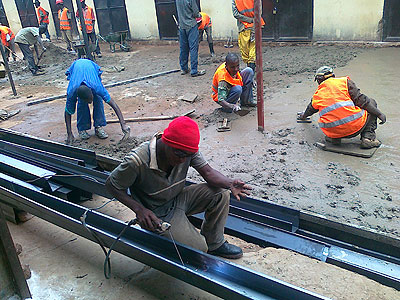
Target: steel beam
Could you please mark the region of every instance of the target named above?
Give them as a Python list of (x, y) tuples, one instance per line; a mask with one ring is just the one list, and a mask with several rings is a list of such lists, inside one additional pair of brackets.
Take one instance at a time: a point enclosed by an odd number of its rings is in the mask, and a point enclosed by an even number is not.
[[(329, 299), (324, 297), (262, 274), (250, 270), (178, 243), (176, 245), (184, 261), (185, 266), (181, 264), (174, 245), (170, 240), (139, 228), (129, 227), (115, 246), (116, 251), (155, 268), (172, 276), (225, 299), (297, 299), (301, 300), (312, 299)], [(0, 200), (7, 204), (29, 212), (43, 219), (93, 241), (92, 236), (82, 224), (79, 218), (88, 210), (83, 207), (57, 198), (41, 192), (23, 182), (18, 183), (16, 179), (11, 182), (0, 178)], [(88, 211), (86, 221), (87, 226), (101, 238), (106, 246), (110, 246), (126, 225), (123, 222), (97, 212)], [(11, 183), (13, 190), (6, 189)]]

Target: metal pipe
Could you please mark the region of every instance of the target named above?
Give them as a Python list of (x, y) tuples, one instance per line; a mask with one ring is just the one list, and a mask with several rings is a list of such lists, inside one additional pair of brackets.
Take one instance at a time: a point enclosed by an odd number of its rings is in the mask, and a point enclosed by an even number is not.
[(263, 81), (263, 76), (262, 43), (261, 18), (262, 9), (262, 5), (261, 0), (254, 0), (254, 11), (255, 15), (254, 22), (256, 50), (256, 71), (257, 93), (257, 111), (258, 127), (258, 131), (264, 132), (264, 103), (263, 92), (264, 88)]
[(18, 95), (17, 94), (17, 92), (15, 86), (9, 66), (8, 61), (8, 60), (5, 54), (4, 48), (2, 42), (0, 42), (0, 49), (4, 64), (6, 72), (8, 76), (13, 93), (14, 96)]
[[(169, 74), (173, 73), (178, 72), (181, 70), (179, 69), (175, 69), (171, 70), (148, 75), (127, 80), (109, 84), (104, 85), (105, 88), (109, 88), (122, 85), (145, 80), (150, 79)], [(68, 96), (65, 94), (61, 94), (63, 95), (54, 96), (36, 100), (34, 100), (27, 102), (28, 107), (29, 106), (42, 103), (64, 98)]]

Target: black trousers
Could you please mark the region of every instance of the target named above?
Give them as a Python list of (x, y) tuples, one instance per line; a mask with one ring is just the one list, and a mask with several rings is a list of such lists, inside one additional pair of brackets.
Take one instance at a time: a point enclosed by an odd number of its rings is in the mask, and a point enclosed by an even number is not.
[(92, 43), (96, 45), (96, 51), (95, 49), (96, 54), (100, 54), (101, 53), (100, 50), (99, 44), (98, 44), (96, 35), (94, 31), (90, 32), (92, 33), (88, 33), (88, 38)]

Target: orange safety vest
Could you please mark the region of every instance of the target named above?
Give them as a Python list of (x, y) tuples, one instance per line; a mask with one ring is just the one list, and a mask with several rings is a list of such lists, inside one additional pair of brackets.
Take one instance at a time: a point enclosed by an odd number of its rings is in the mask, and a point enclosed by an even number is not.
[(217, 68), (213, 78), (212, 89), (213, 93), (212, 96), (213, 100), (217, 102), (218, 100), (218, 86), (220, 81), (225, 81), (234, 86), (238, 85), (243, 86), (243, 83), (242, 78), (239, 72), (236, 73), (237, 78), (233, 78), (229, 73), (226, 68), (226, 64), (224, 63)]
[(40, 24), (38, 25), (42, 24), (40, 22), (41, 19), (40, 12), (41, 10), (44, 15), (44, 17), (42, 23), (44, 23), (49, 24), (49, 20), (47, 11), (40, 6), (37, 9), (37, 13), (38, 19)]
[(327, 79), (320, 84), (312, 99), (312, 106), (319, 111), (320, 119), (319, 117), (318, 124), (325, 135), (331, 138), (342, 138), (353, 134), (361, 130), (366, 123), (368, 112), (356, 106), (349, 95), (347, 82), (350, 77), (334, 78), (333, 77)]
[(64, 8), (61, 12), (61, 8), (58, 12), (58, 17), (60, 21), (60, 30), (71, 30), (71, 27), (70, 22), (68, 18), (68, 8), (64, 7)]
[[(1, 38), (3, 45), (7, 46), (8, 47), (10, 46), (10, 42), (15, 36), (11, 30), (11, 29), (5, 26), (0, 26), (0, 30)], [(6, 38), (7, 34), (9, 34), (10, 38), (10, 39), (8, 42)]]
[[(240, 13), (241, 14), (251, 18), (254, 18), (255, 14), (254, 13), (254, 0), (235, 0), (235, 3), (237, 8)], [(246, 29), (249, 28), (253, 27), (254, 23), (250, 23), (242, 21), (241, 21), (244, 25)], [(264, 26), (265, 24), (264, 20), (261, 17), (261, 26)]]
[(205, 28), (211, 27), (212, 25), (211, 19), (206, 13), (202, 12), (200, 12), (201, 16), (202, 16), (202, 20), (199, 27), (198, 28), (199, 30), (203, 30)]
[[(93, 12), (93, 9), (87, 5), (86, 4), (86, 9), (83, 10), (83, 14), (85, 22), (87, 34), (88, 33), (94, 32), (93, 31), (94, 28), (93, 23), (95, 20)], [(78, 18), (78, 22), (80, 26), (81, 31), (82, 29), (82, 27), (80, 23), (79, 13), (77, 10), (76, 15)]]

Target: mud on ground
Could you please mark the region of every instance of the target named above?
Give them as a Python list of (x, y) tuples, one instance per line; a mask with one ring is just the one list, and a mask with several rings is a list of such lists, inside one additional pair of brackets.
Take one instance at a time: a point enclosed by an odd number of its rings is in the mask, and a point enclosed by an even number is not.
[[(397, 102), (395, 91), (399, 78), (397, 70), (400, 66), (399, 48), (384, 48), (363, 44), (265, 44), (263, 50), (263, 60), (265, 132), (257, 132), (257, 116), (255, 108), (245, 117), (222, 113), (211, 99), (211, 87), (212, 75), (229, 51), (239, 53), (237, 45), (229, 50), (218, 44), (215, 48), (217, 54), (213, 59), (209, 56), (207, 44), (203, 42), (200, 47), (199, 69), (206, 69), (206, 76), (194, 78), (176, 73), (109, 89), (110, 94), (120, 107), (125, 117), (160, 116), (171, 116), (184, 113), (194, 108), (197, 112), (191, 117), (198, 122), (201, 129), (201, 141), (200, 148), (210, 165), (233, 178), (240, 178), (253, 186), (253, 195), (275, 203), (319, 214), (336, 221), (354, 224), (392, 236), (400, 237), (400, 222), (399, 151), (398, 122), (392, 108)], [(388, 122), (376, 132), (384, 144), (371, 159), (363, 159), (321, 151), (314, 144), (324, 139), (313, 116), (313, 124), (297, 124), (295, 120), (296, 112), (305, 109), (316, 87), (313, 78), (314, 71), (322, 65), (334, 66), (337, 76), (350, 76), (364, 93), (376, 99), (381, 109), (388, 116)], [(67, 85), (64, 74), (74, 57), (57, 46), (47, 44), (48, 51), (42, 60), (47, 72), (45, 76), (32, 77), (28, 70), (21, 70), (24, 62), (10, 63), (15, 75), (18, 97), (13, 97), (5, 79), (0, 81), (0, 109), (22, 109), (21, 113), (4, 122), (0, 126), (63, 143), (66, 137), (63, 115), (65, 100), (59, 100), (27, 107), (26, 102), (36, 99), (65, 93)], [(132, 51), (128, 53), (121, 52), (109, 53), (106, 44), (102, 44), (103, 57), (96, 60), (104, 72), (102, 77), (105, 84), (179, 68), (178, 60), (179, 48), (176, 42), (161, 42), (156, 44), (132, 43)], [(106, 128), (110, 138), (102, 141), (93, 136), (87, 141), (75, 140), (74, 146), (92, 149), (98, 153), (121, 159), (133, 148), (167, 126), (169, 121), (131, 123), (131, 138), (125, 142), (118, 142), (123, 135), (118, 124), (109, 124)], [(232, 130), (223, 134), (216, 131), (217, 123), (225, 117), (230, 119)], [(185, 93), (194, 93), (199, 96), (193, 104), (177, 99)], [(110, 106), (105, 106), (106, 117), (111, 120), (116, 118)], [(245, 247), (246, 256), (243, 263), (250, 266), (254, 263), (246, 258), (254, 254)], [(188, 178), (197, 181), (202, 180), (196, 172), (191, 170)], [(359, 299), (356, 294), (348, 298), (343, 291), (339, 299)], [(286, 281), (285, 272), (277, 271), (276, 276)], [(74, 133), (77, 138), (76, 123), (72, 122)], [(367, 295), (361, 299), (373, 299)]]

